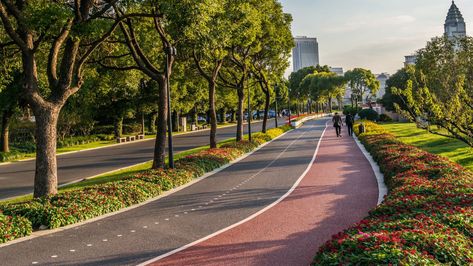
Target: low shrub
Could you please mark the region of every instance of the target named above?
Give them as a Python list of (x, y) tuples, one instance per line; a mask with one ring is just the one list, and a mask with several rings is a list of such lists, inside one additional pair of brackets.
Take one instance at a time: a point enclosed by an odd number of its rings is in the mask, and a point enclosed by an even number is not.
[(14, 217), (5, 215), (0, 212), (0, 243), (4, 243), (11, 240), (29, 235), (32, 231), (31, 223), (28, 219), (21, 217)]
[(362, 109), (358, 114), (360, 117), (360, 119), (365, 120), (375, 121), (379, 121), (379, 115), (375, 110), (371, 109)]
[(379, 117), (379, 122), (391, 122), (394, 120), (391, 117), (385, 114), (381, 114)]
[(445, 158), (437, 156), (401, 142), (375, 123), (365, 121), (366, 133), (359, 136), (362, 142), (378, 163), (385, 176), (390, 192), (382, 204), (370, 212), (369, 216), (351, 228), (336, 235), (321, 248), (314, 259), (313, 265), (440, 265), (473, 265), (473, 174), (459, 165), (452, 162)]
[[(14, 226), (15, 230), (21, 230), (14, 237), (18, 237), (30, 234), (33, 228), (37, 229), (43, 226), (50, 228), (56, 228), (76, 223), (112, 212), (140, 203), (157, 196), (163, 192), (185, 184), (202, 175), (225, 165), (244, 154), (253, 150), (262, 143), (270, 140), (289, 130), (289, 126), (268, 130), (266, 134), (256, 133), (253, 142), (244, 141), (228, 143), (216, 149), (204, 150), (177, 160), (175, 164), (176, 169), (168, 169), (150, 170), (131, 175), (121, 180), (65, 192), (54, 196), (37, 199), (24, 203), (0, 206), (0, 210), (12, 221), (25, 226)], [(2, 228), (2, 217), (0, 213), (0, 239), (6, 239), (5, 241), (12, 239), (12, 234)]]

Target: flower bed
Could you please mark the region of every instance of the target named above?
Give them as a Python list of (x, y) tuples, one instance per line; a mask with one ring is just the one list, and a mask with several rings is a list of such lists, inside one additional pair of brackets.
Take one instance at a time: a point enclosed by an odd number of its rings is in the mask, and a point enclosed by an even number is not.
[(32, 229), (30, 221), (22, 217), (15, 217), (3, 215), (0, 211), (0, 243), (4, 243), (11, 240), (31, 234)]
[(370, 212), (369, 216), (351, 228), (336, 235), (321, 248), (314, 259), (313, 265), (438, 265), (442, 264), (453, 265), (473, 265), (473, 174), (467, 170), (445, 158), (434, 155), (409, 145), (404, 144), (375, 123), (365, 122), (366, 132), (358, 137), (378, 163), (384, 175), (390, 192), (382, 204)]
[(30, 234), (33, 229), (37, 229), (41, 227), (56, 228), (76, 223), (122, 209), (145, 201), (158, 196), (163, 192), (185, 184), (198, 177), (222, 166), (253, 150), (261, 144), (270, 140), (288, 131), (290, 127), (285, 126), (280, 128), (268, 130), (266, 134), (260, 133), (255, 134), (253, 142), (244, 141), (237, 143), (228, 143), (216, 149), (209, 149), (188, 156), (176, 161), (175, 169), (150, 170), (135, 174), (121, 180), (70, 191), (50, 197), (37, 199), (24, 203), (0, 206), (0, 210), (6, 215), (0, 215), (0, 243)]

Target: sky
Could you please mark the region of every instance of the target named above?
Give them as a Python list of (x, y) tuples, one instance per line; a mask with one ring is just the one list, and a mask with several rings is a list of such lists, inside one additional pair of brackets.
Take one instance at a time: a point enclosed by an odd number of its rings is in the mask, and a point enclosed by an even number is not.
[[(450, 0), (280, 0), (284, 7), (285, 12), (293, 15), (292, 31), (294, 36), (302, 36), (317, 37), (319, 45), (320, 64), (335, 67), (343, 67), (345, 71), (357, 67), (361, 67), (369, 69), (376, 73), (386, 72), (392, 74), (402, 67), (405, 55), (413, 54), (417, 50), (423, 48), (432, 37), (441, 36), (444, 31), (443, 27), (451, 2)], [(465, 19), (468, 34), (470, 27), (473, 31), (473, 0), (455, 0)]]

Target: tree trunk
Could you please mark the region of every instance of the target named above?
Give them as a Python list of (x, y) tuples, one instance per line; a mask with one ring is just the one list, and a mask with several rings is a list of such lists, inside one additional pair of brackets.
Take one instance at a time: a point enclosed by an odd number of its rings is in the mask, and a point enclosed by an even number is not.
[(36, 167), (34, 185), (34, 197), (37, 198), (45, 196), (57, 194), (57, 161), (56, 156), (57, 134), (57, 125), (60, 108), (58, 107), (39, 107), (34, 110), (36, 121), (36, 127), (35, 131), (36, 135)]
[(217, 132), (217, 116), (215, 108), (215, 93), (217, 84), (216, 84), (215, 80), (213, 80), (209, 82), (209, 105), (210, 123), (211, 127), (210, 134), (210, 148), (217, 148), (216, 134)]
[[(238, 95), (238, 100), (237, 119), (237, 124), (236, 141), (242, 141), (243, 139), (243, 128), (244, 110), (243, 112), (244, 106), (244, 87), (242, 86), (241, 85), (238, 89), (237, 93)], [(248, 114), (248, 118), (249, 116), (251, 114)]]
[(226, 121), (226, 110), (225, 108), (221, 108), (220, 111), (221, 123), (225, 123)]
[(179, 132), (179, 115), (177, 111), (173, 111), (172, 114), (172, 127), (174, 132)]
[(115, 119), (114, 132), (116, 138), (121, 138), (123, 133), (123, 117), (118, 117)]
[(231, 121), (233, 124), (236, 120), (236, 113), (234, 109), (231, 111)]
[(155, 113), (153, 113), (150, 118), (149, 125), (149, 131), (153, 133), (157, 132), (156, 131), (157, 114)]
[(9, 146), (9, 130), (11, 119), (13, 113), (9, 111), (5, 111), (3, 112), (2, 121), (2, 125), (0, 143), (0, 147), (2, 152), (7, 153), (10, 151)]
[(333, 98), (329, 97), (329, 101), (328, 104), (329, 108), (329, 112), (330, 114), (333, 110), (332, 99)]
[(167, 121), (168, 121), (167, 116), (168, 108), (167, 99), (168, 95), (167, 90), (167, 82), (164, 74), (158, 79), (159, 89), (159, 97), (158, 126), (156, 135), (155, 150), (154, 155), (153, 164), (152, 168), (154, 169), (165, 168), (165, 153), (166, 143)]
[(269, 112), (271, 98), (269, 88), (268, 88), (265, 90), (262, 91), (265, 93), (265, 104), (264, 115), (263, 119), (262, 132), (265, 133), (267, 132), (267, 124)]
[(142, 112), (141, 120), (142, 128), (142, 132), (141, 132), (144, 136), (145, 134), (145, 114), (146, 113)]

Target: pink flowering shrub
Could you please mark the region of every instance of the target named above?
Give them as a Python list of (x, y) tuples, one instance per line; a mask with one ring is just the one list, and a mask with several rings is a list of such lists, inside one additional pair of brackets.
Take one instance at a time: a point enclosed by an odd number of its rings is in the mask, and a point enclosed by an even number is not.
[(11, 240), (31, 234), (32, 230), (31, 226), (31, 222), (25, 218), (21, 217), (14, 217), (5, 215), (4, 216), (0, 210), (0, 243), (4, 243)]
[(384, 174), (390, 192), (382, 204), (370, 212), (369, 216), (351, 228), (336, 235), (321, 248), (314, 259), (313, 265), (438, 265), (442, 264), (453, 265), (473, 265), (473, 174), (459, 165), (439, 156), (428, 153), (415, 147), (404, 144), (376, 124), (365, 122), (367, 132), (358, 136), (378, 163)]

